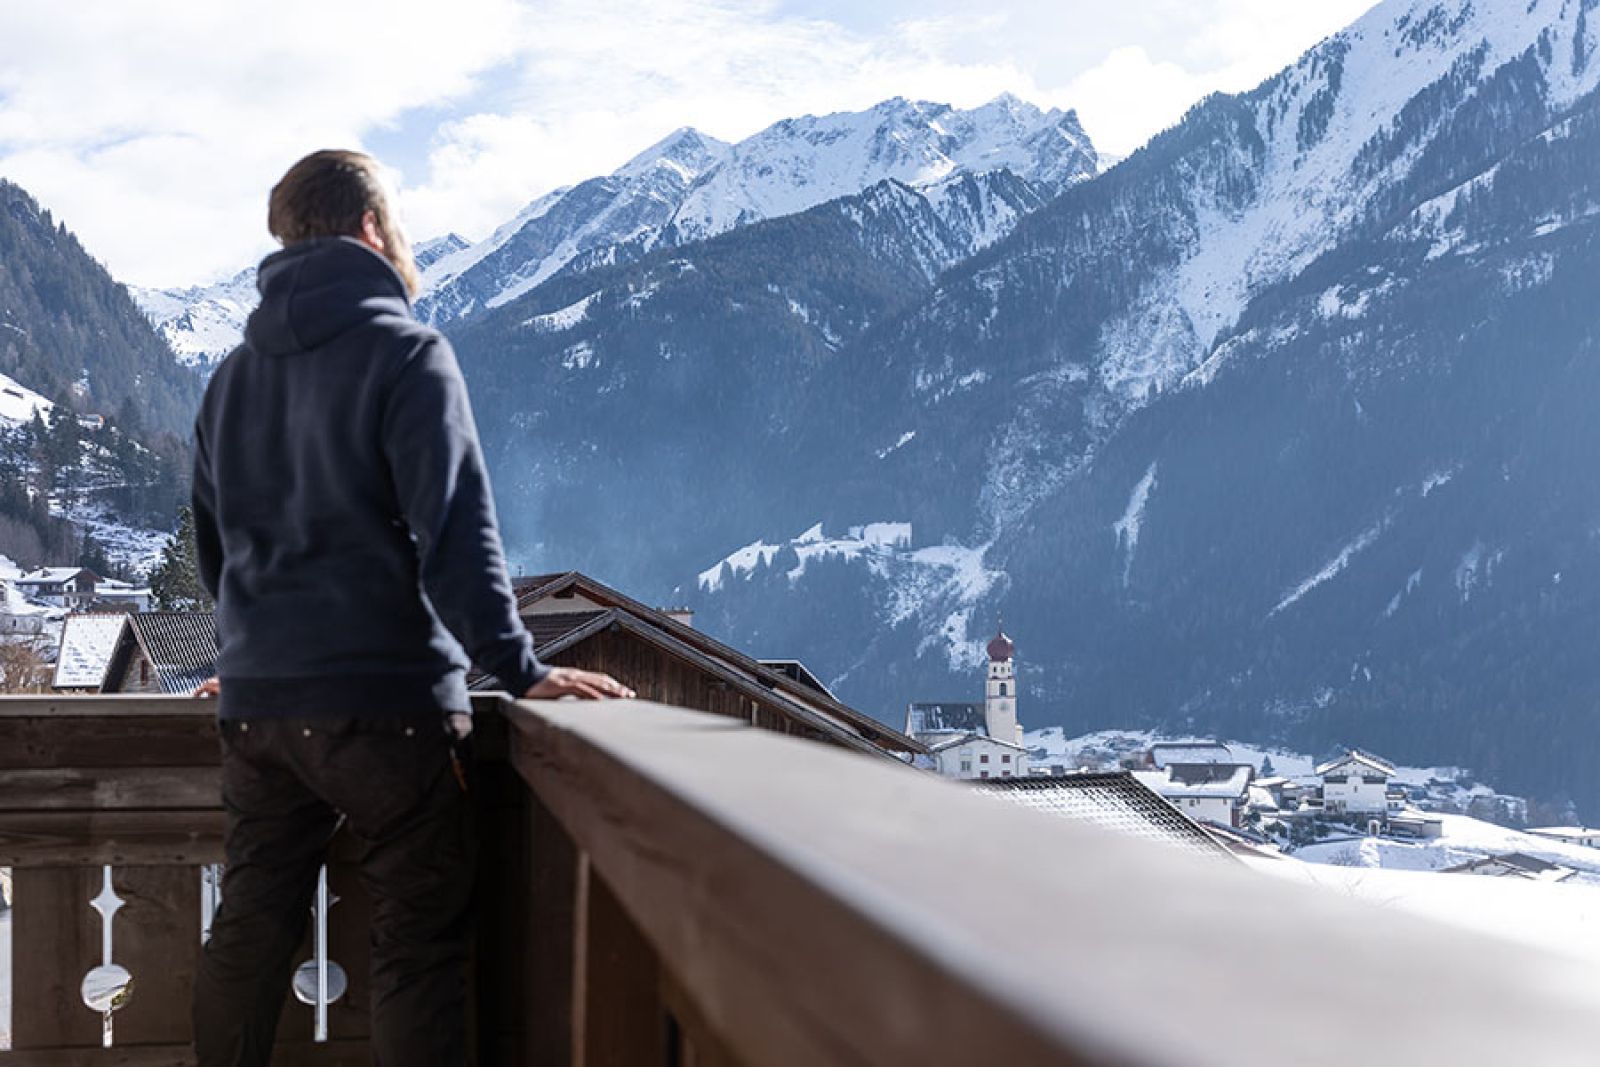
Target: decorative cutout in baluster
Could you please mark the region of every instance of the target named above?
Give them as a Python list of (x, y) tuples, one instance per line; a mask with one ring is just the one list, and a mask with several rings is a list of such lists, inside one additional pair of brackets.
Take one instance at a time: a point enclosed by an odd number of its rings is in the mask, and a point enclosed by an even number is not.
[(83, 1001), (90, 1009), (100, 1013), (103, 1019), (103, 1047), (113, 1047), (113, 1014), (127, 1003), (133, 991), (133, 980), (129, 971), (113, 962), (113, 919), (126, 902), (116, 895), (112, 882), (112, 866), (103, 867), (103, 887), (89, 905), (100, 913), (102, 920), (102, 963), (86, 973), (80, 991)]
[(212, 924), (221, 900), (221, 887), (223, 871), (223, 864), (207, 864), (200, 867), (201, 887), (200, 897), (201, 905), (201, 945), (208, 943)]
[(301, 1002), (315, 1007), (314, 1042), (328, 1041), (328, 1006), (344, 996), (348, 985), (347, 974), (341, 966), (328, 958), (328, 918), (330, 907), (340, 899), (329, 895), (327, 880), (327, 868), (324, 864), (319, 872), (318, 885), (312, 910), (314, 919), (314, 958), (299, 965), (293, 979), (293, 993)]

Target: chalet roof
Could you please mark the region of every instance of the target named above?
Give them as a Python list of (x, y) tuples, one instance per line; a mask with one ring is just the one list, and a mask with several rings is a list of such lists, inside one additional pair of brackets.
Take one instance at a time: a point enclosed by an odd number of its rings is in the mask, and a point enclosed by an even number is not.
[(1229, 851), (1192, 820), (1140, 783), (1130, 771), (1068, 774), (1064, 776), (980, 780), (971, 786), (978, 793), (1002, 798), (1016, 804), (1119, 832), (1157, 841), (1192, 852), (1214, 857), (1230, 856)]
[(93, 614), (72, 614), (65, 618), (52, 686), (57, 689), (100, 689), (128, 617), (122, 614), (97, 613)]
[(799, 660), (789, 659), (761, 659), (760, 663), (769, 669), (777, 672), (813, 690), (836, 700), (830, 689)]
[(1169, 780), (1175, 783), (1194, 786), (1211, 784), (1232, 783), (1243, 771), (1247, 780), (1254, 780), (1254, 769), (1252, 765), (1229, 763), (1169, 763), (1166, 768)]
[(1201, 776), (1188, 781), (1171, 776), (1174, 767), (1163, 770), (1136, 771), (1132, 773), (1145, 785), (1160, 795), (1169, 798), (1222, 799), (1236, 800), (1246, 795), (1254, 769), (1249, 764), (1224, 765), (1228, 773), (1224, 776)]
[(64, 582), (86, 573), (96, 580), (100, 580), (97, 575), (80, 567), (46, 567), (26, 574), (15, 580), (20, 584), (40, 584)]
[(987, 734), (986, 710), (984, 703), (958, 702), (920, 702), (908, 704), (905, 733), (915, 736), (946, 732)]
[(1358, 763), (1385, 777), (1393, 777), (1396, 773), (1396, 768), (1375, 756), (1353, 748), (1341, 756), (1315, 767), (1315, 774), (1321, 776), (1332, 772), (1340, 766), (1350, 763)]
[(974, 741), (979, 741), (1008, 748), (1019, 752), (1026, 753), (1027, 749), (1020, 745), (994, 738), (984, 733), (970, 732), (963, 735), (930, 744), (929, 752), (939, 752), (964, 745)]
[(582, 628), (605, 612), (596, 610), (588, 610), (532, 615), (524, 617), (523, 621), (532, 638), (536, 651), (543, 649), (578, 629)]
[(1575, 870), (1519, 852), (1512, 852), (1482, 857), (1460, 864), (1442, 869), (1441, 873), (1476, 874), (1517, 877), (1550, 882), (1564, 881), (1576, 874)]
[(1213, 741), (1180, 741), (1176, 742), (1158, 742), (1151, 745), (1149, 751), (1150, 760), (1158, 768), (1163, 768), (1173, 763), (1195, 764), (1212, 763), (1233, 763), (1234, 759), (1230, 749), (1226, 745)]
[(163, 692), (185, 695), (214, 675), (219, 652), (213, 614), (209, 612), (147, 612), (127, 615), (128, 627), (122, 640), (127, 642), (129, 633), (150, 661)]
[[(553, 655), (610, 626), (617, 626), (709, 671), (733, 687), (845, 745), (881, 755), (887, 752), (927, 753), (924, 745), (795, 677), (771, 667), (669, 616), (576, 571), (517, 580), (519, 610), (528, 609), (547, 599), (581, 595), (588, 602), (605, 606), (603, 611), (586, 610), (589, 617), (543, 645), (536, 645), (541, 656)], [(524, 613), (525, 625), (554, 627), (566, 625), (541, 621), (546, 612)], [(553, 613), (568, 618), (582, 613)]]
[(1528, 828), (1525, 833), (1556, 839), (1569, 839), (1600, 836), (1600, 829), (1580, 827), (1566, 827), (1559, 826), (1555, 827)]

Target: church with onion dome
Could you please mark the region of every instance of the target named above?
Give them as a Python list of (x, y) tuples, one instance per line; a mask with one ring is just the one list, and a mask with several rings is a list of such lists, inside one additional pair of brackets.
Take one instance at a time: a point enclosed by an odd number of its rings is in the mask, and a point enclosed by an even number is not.
[(905, 732), (928, 746), (933, 758), (930, 767), (946, 777), (968, 779), (1012, 778), (1029, 776), (1028, 755), (1022, 744), (1022, 729), (1017, 716), (1017, 679), (1015, 669), (1015, 645), (1001, 627), (987, 644), (985, 699), (981, 702), (915, 702), (908, 705)]

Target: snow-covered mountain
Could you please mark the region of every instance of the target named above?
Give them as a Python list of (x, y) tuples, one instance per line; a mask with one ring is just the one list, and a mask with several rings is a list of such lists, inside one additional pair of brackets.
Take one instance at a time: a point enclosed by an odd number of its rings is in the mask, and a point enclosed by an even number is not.
[[(943, 104), (892, 99), (865, 111), (784, 120), (737, 144), (728, 144), (689, 128), (676, 131), (611, 173), (542, 195), (484, 240), (472, 244), (455, 234), (421, 243), (415, 250), (426, 288), (416, 307), (420, 318), (443, 324), (504, 305), (564, 270), (583, 270), (630, 261), (657, 247), (686, 245), (767, 218), (793, 214), (890, 180), (919, 191), (965, 242), (968, 254), (1008, 233), (1018, 219), (1069, 185), (1097, 173), (1096, 152), (1073, 112), (1045, 111), (1008, 94), (965, 112)], [(255, 298), (253, 267), (215, 285), (173, 290), (135, 289), (134, 296), (181, 357), (194, 362), (214, 361), (236, 344)]]
[[(242, 338), (245, 321), (257, 303), (256, 268), (252, 266), (211, 285), (174, 289), (128, 287), (131, 295), (182, 362), (204, 369), (226, 355)], [(466, 248), (470, 243), (455, 233), (419, 242), (413, 250), (419, 269), (425, 271), (441, 258)]]
[(419, 303), (419, 315), (438, 323), (507, 304), (562, 270), (584, 270), (629, 261), (657, 247), (686, 245), (757, 221), (794, 214), (889, 180), (926, 193), (938, 212), (970, 234), (970, 252), (1009, 232), (1017, 218), (1064, 188), (1096, 173), (1096, 155), (1074, 112), (1046, 111), (1007, 95), (973, 110), (893, 98), (866, 111), (784, 120), (736, 144), (729, 145), (688, 128), (676, 132), (611, 174), (546, 194), (482, 242), (437, 262), (424, 276), (428, 294)]
[[(491, 315), (462, 347), (475, 390), (505, 422), (488, 421), (511, 540), (532, 566), (580, 566), (696, 600), (705, 625), (746, 647), (792, 650), (854, 702), (882, 713), (960, 685), (1000, 612), (1024, 650), (1037, 720), (1085, 729), (1142, 722), (1281, 738), (1314, 750), (1354, 737), (1405, 758), (1422, 749), (1476, 768), (1501, 788), (1600, 809), (1591, 773), (1574, 754), (1600, 742), (1600, 679), (1572, 638), (1600, 626), (1599, 493), (1590, 473), (1600, 440), (1579, 401), (1599, 394), (1600, 311), (1583, 292), (1600, 267), (1600, 96), (1593, 0), (1389, 0), (1251, 92), (1210, 98), (1112, 171), (1069, 187), (988, 246), (923, 282), (904, 212), (846, 226), (858, 197), (645, 256), (635, 267), (572, 267)], [(913, 543), (850, 548), (852, 528), (909, 523)], [(917, 565), (930, 547), (977, 556), (967, 568)], [(930, 210), (936, 187), (898, 184)], [(681, 485), (716, 487), (713, 507)]]
[(239, 343), (246, 318), (257, 302), (256, 269), (251, 267), (215, 284), (170, 290), (130, 287), (130, 293), (182, 362), (203, 367), (219, 359)]

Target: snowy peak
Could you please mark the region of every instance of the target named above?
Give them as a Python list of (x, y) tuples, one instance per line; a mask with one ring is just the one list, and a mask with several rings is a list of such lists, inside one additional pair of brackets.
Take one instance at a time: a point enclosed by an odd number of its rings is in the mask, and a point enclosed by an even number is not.
[(412, 250), (418, 271), (425, 271), (435, 263), (447, 256), (465, 250), (471, 244), (463, 237), (453, 232), (444, 236), (433, 238), (417, 243)]
[(967, 200), (955, 205), (955, 231), (974, 235), (969, 251), (991, 242), (1058, 190), (1096, 173), (1096, 153), (1073, 112), (1045, 111), (1009, 95), (965, 112), (943, 104), (891, 99), (864, 111), (785, 119), (731, 146), (688, 127), (673, 132), (611, 173), (541, 197), (483, 242), (438, 259), (424, 274), (428, 293), (419, 303), (419, 314), (439, 323), (509, 303), (560, 272), (576, 272), (635, 259), (653, 248), (699, 241), (755, 221), (794, 214), (890, 180), (915, 190), (931, 190), (967, 177), (1005, 173), (1032, 187), (1030, 192), (966, 190)]
[(202, 366), (219, 360), (241, 342), (245, 320), (257, 302), (256, 269), (252, 267), (211, 285), (168, 290), (128, 287), (136, 303), (183, 363)]
[(1005, 95), (978, 108), (962, 111), (943, 104), (893, 98), (864, 111), (783, 120), (732, 147), (728, 160), (693, 190), (673, 219), (674, 238), (680, 242), (702, 239), (752, 221), (795, 213), (830, 199), (850, 195), (887, 178), (920, 190), (959, 175), (1003, 170), (1056, 191), (1096, 173), (1096, 156), (1074, 114), (1048, 111)]
[(682, 179), (692, 181), (718, 165), (726, 158), (731, 146), (689, 127), (683, 127), (670, 134), (626, 163), (614, 173), (614, 177), (622, 178), (643, 175), (655, 169), (666, 168), (676, 171)]

